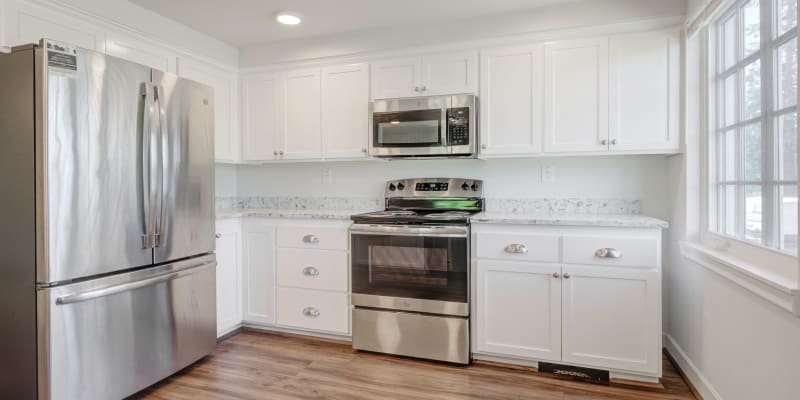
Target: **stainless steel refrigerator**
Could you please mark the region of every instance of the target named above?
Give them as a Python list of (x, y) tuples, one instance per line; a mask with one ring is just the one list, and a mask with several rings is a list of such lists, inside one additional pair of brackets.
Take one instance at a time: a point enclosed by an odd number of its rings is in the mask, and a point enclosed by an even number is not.
[(0, 225), (0, 366), (0, 399), (114, 399), (126, 397), (164, 378), (212, 352), (216, 343), (216, 325), (213, 148), (213, 91), (204, 85), (141, 65), (46, 39), (36, 45), (22, 46), (0, 56)]

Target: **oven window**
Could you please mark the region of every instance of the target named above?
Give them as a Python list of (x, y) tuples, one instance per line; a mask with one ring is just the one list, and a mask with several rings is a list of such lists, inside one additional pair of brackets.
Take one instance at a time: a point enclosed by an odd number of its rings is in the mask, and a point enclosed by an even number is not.
[(459, 302), (467, 302), (468, 280), (468, 251), (466, 238), (435, 238), (353, 234), (352, 239), (352, 289), (353, 293)]
[(433, 147), (443, 145), (441, 132), (443, 128), (441, 122), (442, 111), (437, 109), (421, 110), (384, 113), (373, 113), (374, 147)]

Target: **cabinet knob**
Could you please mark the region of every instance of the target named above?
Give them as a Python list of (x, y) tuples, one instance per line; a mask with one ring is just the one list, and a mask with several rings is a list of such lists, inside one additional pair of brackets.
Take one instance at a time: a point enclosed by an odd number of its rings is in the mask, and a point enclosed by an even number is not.
[(553, 275), (554, 278), (559, 278), (560, 276), (559, 272), (554, 272)]
[(612, 145), (616, 145), (617, 143), (617, 139), (611, 139), (610, 144)]
[(600, 258), (609, 258), (616, 259), (622, 257), (622, 252), (617, 249), (613, 248), (602, 248), (595, 251), (594, 256)]
[(314, 277), (319, 275), (320, 274), (319, 270), (312, 266), (308, 266), (310, 267), (305, 267), (302, 271), (303, 275)]
[(427, 90), (426, 86), (423, 85), (420, 89), (422, 90), (420, 91), (425, 91)]
[(362, 152), (365, 153), (367, 153), (367, 148), (362, 148)]
[(600, 140), (600, 144), (602, 145), (606, 145), (608, 144), (607, 140), (603, 139), (604, 140)]
[(220, 233), (216, 233), (215, 236), (217, 239), (218, 239), (222, 237), (222, 234)]
[(414, 87), (414, 91), (417, 92), (421, 91), (420, 90), (420, 88), (421, 87), (418, 86)]
[(280, 155), (284, 155), (284, 150), (281, 150), (277, 153)]
[(564, 279), (570, 279), (571, 275), (570, 274), (565, 272), (563, 275)]
[(505, 247), (505, 252), (513, 254), (525, 254), (529, 251), (528, 250), (526, 246), (522, 244), (510, 244)]
[(307, 234), (309, 235), (305, 235), (302, 239), (304, 243), (315, 244), (319, 243), (319, 238), (316, 236), (312, 234)]
[(488, 146), (486, 144), (482, 144), (481, 147), (481, 149), (485, 149), (483, 150), (487, 149)]
[(307, 307), (302, 310), (303, 315), (310, 317), (317, 317), (320, 315), (320, 311), (317, 309), (313, 307)]

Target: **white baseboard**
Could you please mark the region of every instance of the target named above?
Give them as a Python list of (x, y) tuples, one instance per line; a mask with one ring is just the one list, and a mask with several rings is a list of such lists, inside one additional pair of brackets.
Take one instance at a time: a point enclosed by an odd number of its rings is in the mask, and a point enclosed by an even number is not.
[(665, 333), (663, 342), (666, 349), (678, 365), (690, 382), (703, 398), (703, 400), (723, 400), (721, 395), (717, 392), (705, 376), (692, 361), (685, 352), (670, 335)]

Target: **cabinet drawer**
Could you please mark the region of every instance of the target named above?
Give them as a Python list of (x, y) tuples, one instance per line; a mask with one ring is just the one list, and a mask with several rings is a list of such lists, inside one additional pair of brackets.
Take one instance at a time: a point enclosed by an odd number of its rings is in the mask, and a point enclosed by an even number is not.
[(498, 232), (481, 232), (476, 234), (477, 242), (477, 258), (501, 259), (521, 261), (544, 262), (559, 262), (559, 237), (551, 235), (527, 234), (509, 234)]
[(302, 249), (278, 249), (277, 254), (277, 280), (279, 286), (340, 291), (347, 292), (348, 272), (347, 253), (340, 251), (308, 250)]
[(658, 264), (658, 242), (657, 238), (635, 237), (593, 236), (563, 236), (563, 262), (574, 264), (588, 264), (622, 266), (646, 268), (656, 268)]
[(277, 246), (288, 248), (308, 248), (328, 250), (348, 250), (348, 230), (346, 226), (338, 227), (332, 227), (294, 225), (292, 226), (278, 226), (277, 231)]
[(349, 303), (347, 293), (341, 293), (292, 288), (278, 288), (278, 303), (277, 321), (278, 325), (295, 328), (317, 330), (340, 333), (347, 333), (349, 329)]

